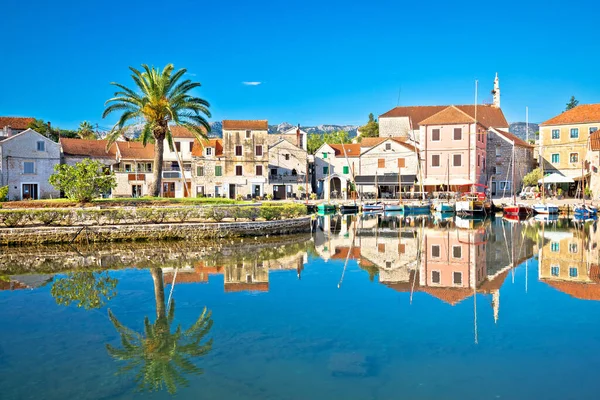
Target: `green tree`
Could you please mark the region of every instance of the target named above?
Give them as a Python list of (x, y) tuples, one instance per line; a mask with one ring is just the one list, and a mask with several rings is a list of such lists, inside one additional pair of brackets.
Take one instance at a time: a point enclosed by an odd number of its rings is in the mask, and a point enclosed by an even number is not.
[(324, 142), (324, 138), (323, 135), (314, 133), (308, 135), (307, 144), (307, 149), (309, 154), (313, 154), (322, 146)]
[(570, 110), (576, 107), (579, 103), (579, 102), (573, 95), (566, 105), (566, 111)]
[(41, 119), (37, 119), (30, 123), (27, 127), (43, 135), (56, 142), (58, 142), (60, 137), (64, 137), (73, 138), (78, 137), (77, 132), (71, 130), (67, 130), (54, 127), (50, 124)]
[(142, 72), (130, 66), (135, 86), (135, 90), (115, 82), (111, 83), (120, 89), (106, 102), (107, 106), (103, 114), (103, 118), (114, 112), (121, 112), (119, 119), (107, 137), (109, 146), (124, 134), (126, 127), (135, 124), (139, 119), (143, 120), (142, 141), (145, 145), (153, 138), (155, 143), (153, 172), (154, 178), (149, 192), (156, 197), (160, 195), (163, 164), (164, 140), (173, 148), (173, 142), (170, 130), (169, 123), (185, 127), (195, 134), (198, 139), (205, 139), (210, 131), (210, 127), (204, 116), (210, 117), (209, 105), (207, 101), (189, 94), (192, 90), (202, 85), (189, 79), (181, 80), (187, 69), (181, 69), (175, 72), (173, 65), (169, 64), (162, 70), (151, 68), (144, 64)]
[(164, 282), (161, 268), (150, 269), (154, 283), (154, 291), (156, 307), (156, 321), (152, 324), (147, 316), (144, 320), (144, 334), (139, 333), (123, 325), (109, 309), (108, 313), (109, 317), (120, 336), (122, 347), (118, 348), (107, 343), (107, 350), (110, 356), (119, 361), (127, 363), (118, 372), (123, 373), (136, 370), (135, 378), (140, 391), (156, 391), (161, 390), (165, 387), (170, 394), (176, 393), (178, 386), (187, 386), (188, 382), (185, 378), (185, 374), (201, 375), (204, 371), (195, 364), (193, 360), (208, 354), (212, 347), (212, 339), (204, 340), (213, 325), (210, 312), (205, 308), (199, 317), (189, 329), (183, 331), (180, 324), (173, 331), (171, 327), (175, 316), (175, 301), (173, 300), (168, 307), (165, 303)]
[(72, 200), (80, 202), (88, 202), (94, 199), (116, 187), (116, 179), (114, 173), (106, 171), (101, 162), (86, 159), (72, 166), (61, 164), (55, 166), (55, 173), (49, 177), (49, 181), (56, 189), (64, 192), (65, 196)]
[(373, 113), (370, 113), (369, 115), (367, 124), (359, 128), (361, 138), (366, 137), (378, 137), (379, 135), (379, 127), (378, 122), (374, 117)]
[(84, 121), (80, 123), (77, 133), (78, 135), (81, 139), (86, 139), (93, 140), (97, 138), (93, 126), (90, 122), (86, 121)]
[(51, 295), (54, 297), (57, 304), (67, 306), (74, 304), (87, 310), (101, 308), (108, 301), (116, 295), (116, 287), (118, 280), (110, 277), (107, 271), (100, 272), (85, 271), (81, 272), (74, 272), (68, 273), (65, 277), (54, 280), (51, 290)]
[(538, 185), (538, 181), (542, 178), (542, 172), (540, 168), (537, 168), (531, 171), (523, 177), (523, 185), (526, 186), (536, 186)]

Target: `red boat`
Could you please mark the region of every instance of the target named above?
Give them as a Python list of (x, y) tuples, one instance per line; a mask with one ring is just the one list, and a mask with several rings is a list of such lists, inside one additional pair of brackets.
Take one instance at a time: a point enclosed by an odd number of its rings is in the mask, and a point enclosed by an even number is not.
[(503, 207), (503, 215), (512, 219), (517, 218), (525, 218), (532, 214), (532, 209), (528, 206), (520, 204), (521, 205), (511, 205)]

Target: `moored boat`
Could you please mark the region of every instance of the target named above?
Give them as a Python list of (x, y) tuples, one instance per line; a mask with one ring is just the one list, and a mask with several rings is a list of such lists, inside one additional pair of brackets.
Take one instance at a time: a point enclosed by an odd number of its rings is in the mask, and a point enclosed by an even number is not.
[(317, 209), (318, 213), (326, 214), (329, 213), (335, 213), (336, 209), (335, 205), (331, 204), (322, 203), (317, 206)]
[(381, 203), (372, 203), (368, 204), (364, 204), (362, 207), (362, 211), (365, 212), (376, 212), (383, 211), (384, 209), (384, 205)]
[(586, 205), (578, 205), (574, 207), (573, 214), (576, 219), (577, 218), (582, 219), (586, 219), (593, 218), (597, 216), (597, 208), (592, 206)]
[(539, 214), (558, 214), (559, 210), (558, 206), (553, 204), (539, 203), (540, 204), (535, 204), (532, 206), (534, 213)]
[(485, 204), (483, 200), (469, 198), (464, 200), (460, 200), (456, 202), (455, 207), (456, 213), (459, 215), (487, 215), (487, 210)]
[(358, 213), (359, 209), (359, 206), (356, 204), (344, 204), (340, 206), (340, 212), (343, 214), (347, 214)]
[(400, 204), (386, 204), (385, 207), (384, 206), (386, 212), (403, 212), (404, 210), (404, 205)]
[(428, 204), (404, 204), (403, 206), (403, 210), (404, 214), (429, 214), (431, 210), (431, 206)]
[(454, 204), (451, 204), (447, 202), (437, 202), (439, 203), (435, 203), (434, 208), (436, 212), (443, 213), (451, 213), (455, 211), (455, 207)]
[(532, 214), (532, 210), (529, 206), (522, 204), (518, 204), (516, 205), (507, 205), (503, 207), (503, 212), (504, 216), (513, 217), (518, 217), (523, 218), (528, 216)]

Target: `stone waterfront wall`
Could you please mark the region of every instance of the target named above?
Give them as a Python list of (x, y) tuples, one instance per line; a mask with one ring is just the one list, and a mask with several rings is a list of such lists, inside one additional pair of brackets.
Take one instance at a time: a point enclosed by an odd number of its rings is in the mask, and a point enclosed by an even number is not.
[(269, 221), (240, 222), (206, 223), (184, 223), (112, 225), (94, 226), (40, 227), (0, 228), (0, 244), (7, 245), (23, 245), (77, 242), (75, 243), (130, 241), (163, 240), (197, 240), (236, 237), (279, 235), (309, 232), (311, 228), (311, 216), (292, 219)]

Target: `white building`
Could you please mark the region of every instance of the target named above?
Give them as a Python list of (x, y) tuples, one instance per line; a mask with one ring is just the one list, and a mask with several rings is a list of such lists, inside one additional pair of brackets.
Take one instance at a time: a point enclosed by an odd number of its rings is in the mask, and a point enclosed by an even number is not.
[(317, 193), (322, 199), (337, 198), (348, 199), (348, 193), (352, 190), (351, 183), (359, 168), (361, 149), (359, 144), (324, 144), (315, 152), (314, 159), (314, 171), (317, 183)]
[(302, 198), (307, 192), (309, 182), (307, 175), (307, 153), (304, 149), (293, 144), (289, 140), (282, 139), (268, 147), (269, 165), (269, 178), (268, 182), (274, 199)]

